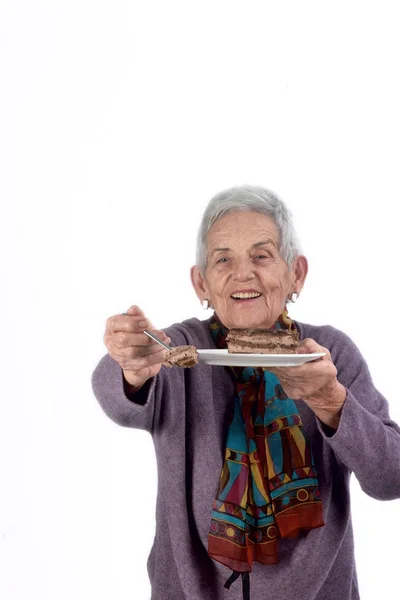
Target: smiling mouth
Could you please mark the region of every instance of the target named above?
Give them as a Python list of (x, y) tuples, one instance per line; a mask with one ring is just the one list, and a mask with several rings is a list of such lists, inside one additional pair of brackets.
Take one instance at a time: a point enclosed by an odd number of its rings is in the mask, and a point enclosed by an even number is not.
[(233, 300), (241, 302), (254, 300), (262, 296), (262, 294), (258, 292), (245, 292), (241, 293), (235, 293), (230, 296)]

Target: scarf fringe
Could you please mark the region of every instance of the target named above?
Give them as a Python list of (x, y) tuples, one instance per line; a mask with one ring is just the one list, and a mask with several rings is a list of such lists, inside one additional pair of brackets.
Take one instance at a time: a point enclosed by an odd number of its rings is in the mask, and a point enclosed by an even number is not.
[(237, 571), (233, 571), (231, 575), (225, 583), (224, 586), (226, 589), (230, 589), (231, 585), (239, 578), (240, 574), (242, 578), (242, 586), (243, 600), (250, 600), (250, 577), (248, 572), (242, 573)]

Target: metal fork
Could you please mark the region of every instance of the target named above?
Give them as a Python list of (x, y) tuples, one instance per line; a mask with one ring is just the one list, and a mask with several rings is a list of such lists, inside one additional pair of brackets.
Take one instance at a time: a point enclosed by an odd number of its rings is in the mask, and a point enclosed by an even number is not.
[(163, 342), (154, 334), (146, 330), (143, 330), (143, 334), (144, 333), (149, 337), (162, 346), (166, 349), (168, 350), (172, 350), (172, 347), (168, 345)]

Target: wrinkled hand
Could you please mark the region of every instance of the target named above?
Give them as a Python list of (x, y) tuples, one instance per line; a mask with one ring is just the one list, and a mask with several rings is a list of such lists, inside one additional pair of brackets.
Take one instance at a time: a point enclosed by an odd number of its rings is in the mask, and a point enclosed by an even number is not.
[(162, 349), (159, 344), (150, 339), (142, 330), (146, 329), (151, 330), (163, 341), (169, 345), (171, 339), (163, 332), (155, 329), (149, 320), (138, 306), (132, 306), (126, 313), (115, 315), (107, 319), (105, 332), (103, 340), (110, 355), (122, 368), (125, 380), (132, 386), (138, 389), (150, 378), (157, 375), (165, 358), (166, 350)]
[(290, 398), (303, 400), (324, 423), (336, 429), (338, 425), (341, 412), (346, 396), (346, 388), (337, 380), (337, 371), (328, 349), (319, 345), (312, 338), (306, 338), (300, 342), (296, 352), (300, 354), (308, 354), (318, 352), (325, 352), (324, 356), (300, 366), (292, 367), (268, 367), (268, 370), (277, 376), (285, 392)]

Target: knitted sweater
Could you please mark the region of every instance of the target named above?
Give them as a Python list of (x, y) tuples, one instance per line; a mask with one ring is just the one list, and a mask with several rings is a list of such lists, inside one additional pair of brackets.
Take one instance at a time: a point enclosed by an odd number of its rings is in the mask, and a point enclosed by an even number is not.
[[(235, 388), (231, 368), (200, 363), (190, 369), (162, 367), (158, 375), (147, 382), (132, 401), (124, 394), (122, 367), (107, 354), (100, 361), (92, 375), (93, 391), (104, 412), (119, 425), (149, 431), (154, 442), (158, 472), (158, 493), (156, 505), (156, 535), (147, 563), (152, 590), (151, 600), (242, 600), (241, 579), (228, 590), (223, 587), (232, 570), (210, 558), (207, 553), (212, 502), (218, 490), (219, 478), (224, 458), (225, 443)], [(328, 430), (302, 400), (295, 400), (304, 426), (302, 431), (311, 445), (319, 480), (325, 526), (301, 533), (297, 539), (278, 539), (278, 564), (266, 565), (255, 562), (250, 576), (252, 600), (354, 600), (360, 599), (355, 564), (349, 490), (350, 474), (354, 473), (365, 493), (378, 500), (400, 499), (400, 427), (390, 419), (387, 401), (374, 386), (368, 367), (358, 348), (346, 334), (331, 326), (315, 326), (295, 321), (301, 339), (311, 338), (329, 350), (338, 372), (338, 379), (347, 390), (338, 430)], [(209, 330), (209, 320), (202, 321), (193, 318), (165, 329), (173, 345), (192, 344), (199, 348), (216, 348)]]

